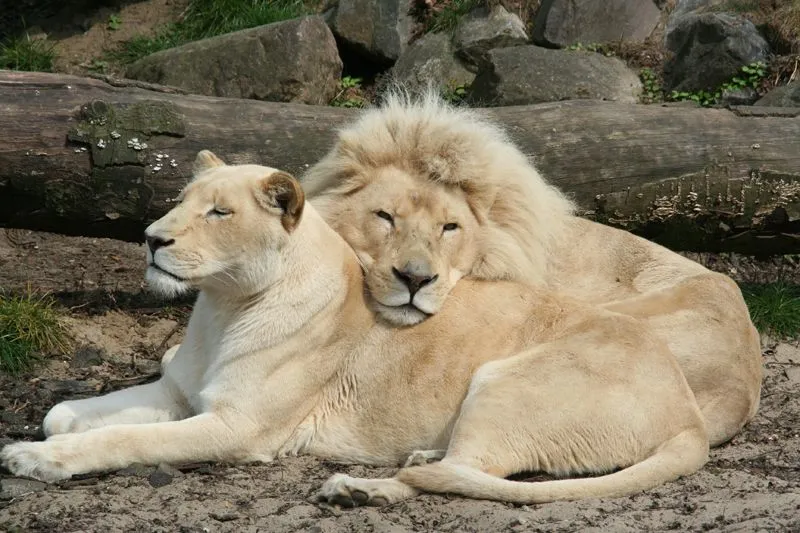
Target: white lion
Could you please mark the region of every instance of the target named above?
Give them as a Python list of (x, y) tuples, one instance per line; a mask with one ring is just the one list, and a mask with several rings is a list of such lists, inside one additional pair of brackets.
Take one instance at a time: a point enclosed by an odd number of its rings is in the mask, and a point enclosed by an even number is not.
[[(389, 321), (401, 327), (415, 324), (440, 311), (459, 279), (512, 280), (557, 291), (580, 300), (644, 320), (669, 345), (678, 360), (704, 414), (712, 445), (719, 445), (734, 436), (757, 412), (762, 378), (760, 342), (739, 289), (729, 277), (711, 271), (659, 245), (625, 232), (575, 216), (572, 202), (542, 178), (527, 158), (509, 141), (505, 134), (477, 111), (450, 107), (429, 92), (417, 101), (398, 93), (390, 94), (384, 106), (364, 112), (356, 123), (342, 130), (332, 151), (308, 171), (302, 181), (311, 202), (328, 222), (355, 249), (365, 269), (373, 305)], [(440, 259), (444, 252), (436, 244), (419, 239), (419, 229), (403, 221), (407, 205), (424, 204), (444, 195), (455, 199), (476, 216), (478, 248), (474, 257), (463, 253), (450, 271), (443, 269)], [(428, 220), (425, 225), (448, 221)]]
[[(280, 170), (252, 165), (228, 166), (206, 150), (198, 155), (196, 178), (187, 186), (180, 204), (147, 229), (149, 282), (164, 294), (177, 294), (191, 287), (201, 289), (183, 343), (164, 354), (162, 376), (157, 382), (54, 406), (44, 421), (47, 441), (10, 443), (0, 453), (0, 459), (13, 473), (50, 481), (80, 473), (121, 468), (130, 464), (208, 460), (267, 461), (279, 456), (302, 453), (369, 464), (419, 464), (435, 458), (442, 462), (402, 468), (394, 479), (368, 480), (336, 475), (324, 485), (319, 498), (344, 505), (389, 503), (429, 490), (520, 503), (632, 494), (698, 470), (707, 459), (708, 443), (700, 411), (677, 363), (665, 344), (633, 318), (556, 297), (544, 291), (509, 282), (459, 282), (443, 307), (433, 317), (410, 329), (385, 324), (368, 306), (360, 263), (350, 247), (307, 203), (298, 182)], [(457, 195), (438, 194), (405, 210), (404, 221), (420, 228), (420, 238), (440, 243), (443, 264), (479, 252), (480, 222)], [(577, 473), (600, 473), (600, 477), (532, 483), (507, 481), (505, 475), (536, 469), (562, 476)], [(431, 218), (459, 226), (449, 230), (427, 224)]]

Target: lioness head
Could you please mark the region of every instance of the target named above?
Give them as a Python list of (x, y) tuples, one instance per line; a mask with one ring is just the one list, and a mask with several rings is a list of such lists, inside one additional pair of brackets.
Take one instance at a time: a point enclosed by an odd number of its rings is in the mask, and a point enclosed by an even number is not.
[(211, 152), (204, 150), (197, 155), (194, 165), (194, 177), (178, 198), (178, 205), (146, 229), (147, 265), (146, 278), (153, 289), (170, 296), (195, 288), (210, 291), (222, 291), (226, 294), (247, 296), (281, 278), (287, 266), (282, 263), (280, 251), (299, 222), (304, 209), (304, 194), (296, 180), (288, 174), (275, 169), (254, 165), (227, 166)]

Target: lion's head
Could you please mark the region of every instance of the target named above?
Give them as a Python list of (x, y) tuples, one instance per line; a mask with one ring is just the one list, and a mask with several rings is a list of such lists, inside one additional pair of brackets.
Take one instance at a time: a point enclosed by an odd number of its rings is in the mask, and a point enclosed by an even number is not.
[(430, 91), (417, 101), (397, 93), (390, 95), (382, 107), (366, 111), (355, 124), (342, 130), (333, 149), (304, 175), (303, 184), (310, 201), (328, 222), (355, 250), (363, 263), (367, 284), (379, 311), (388, 320), (398, 325), (413, 325), (439, 310), (460, 276), (489, 280), (508, 279), (535, 284), (545, 280), (549, 251), (573, 211), (573, 204), (559, 191), (545, 182), (528, 160), (497, 127), (473, 111), (450, 107)]
[(234, 295), (249, 296), (279, 278), (290, 265), (283, 265), (280, 252), (302, 216), (304, 205), (304, 194), (294, 177), (275, 169), (254, 165), (227, 166), (211, 152), (204, 150), (197, 155), (194, 166), (194, 177), (178, 198), (178, 204), (160, 219), (152, 223), (145, 231), (147, 247), (147, 279), (153, 289), (167, 295), (175, 295), (192, 288)]
[(355, 251), (363, 268), (374, 306), (380, 314), (395, 324), (411, 325), (438, 311), (455, 283), (472, 270), (479, 250), (479, 223), (463, 190), (417, 180), (401, 169), (388, 166), (377, 170), (369, 184), (341, 197), (335, 204), (337, 229)]

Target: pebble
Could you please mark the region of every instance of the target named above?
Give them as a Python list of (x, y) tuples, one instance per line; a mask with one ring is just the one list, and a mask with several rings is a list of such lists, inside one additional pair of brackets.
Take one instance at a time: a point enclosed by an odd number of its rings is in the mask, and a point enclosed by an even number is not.
[(43, 491), (47, 485), (46, 483), (34, 480), (18, 478), (6, 478), (1, 480), (0, 481), (0, 500), (7, 500), (19, 497), (29, 493)]

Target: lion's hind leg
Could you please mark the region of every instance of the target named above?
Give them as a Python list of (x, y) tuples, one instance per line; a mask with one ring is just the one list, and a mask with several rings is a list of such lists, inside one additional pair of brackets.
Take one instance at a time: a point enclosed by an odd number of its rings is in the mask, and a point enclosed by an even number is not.
[[(590, 335), (574, 342), (546, 345), (504, 360), (484, 364), (476, 373), (461, 408), (445, 457), (438, 463), (401, 469), (394, 479), (424, 492), (447, 492), (476, 498), (525, 503), (535, 503), (593, 497), (614, 497), (636, 493), (696, 471), (707, 461), (708, 443), (700, 412), (673, 358), (661, 343), (640, 346), (630, 338), (626, 345), (609, 340), (609, 336)], [(506, 476), (523, 471), (543, 471), (559, 476), (582, 474), (605, 474), (598, 477), (533, 483), (507, 481)], [(592, 353), (582, 356), (576, 350), (592, 346)], [(634, 345), (649, 351), (640, 354), (629, 352)]]

